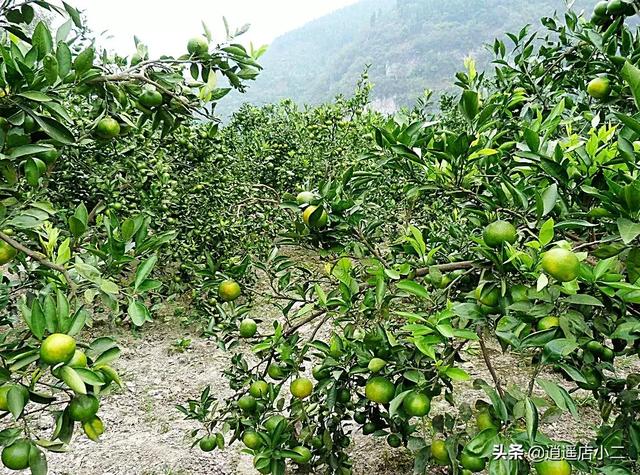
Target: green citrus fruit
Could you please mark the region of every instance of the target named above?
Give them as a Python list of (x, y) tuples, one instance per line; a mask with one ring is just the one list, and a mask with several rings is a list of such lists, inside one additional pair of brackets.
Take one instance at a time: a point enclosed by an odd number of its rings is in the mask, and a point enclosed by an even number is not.
[(9, 410), (8, 403), (8, 394), (11, 389), (12, 389), (13, 385), (8, 384), (0, 387), (0, 410), (3, 411), (7, 411)]
[(24, 120), (23, 125), (23, 129), (28, 133), (35, 132), (33, 131), (37, 130), (38, 126), (34, 118), (30, 115), (26, 114)]
[(449, 461), (449, 456), (448, 451), (446, 447), (445, 441), (440, 439), (432, 440), (431, 451), (432, 455), (439, 463), (443, 464), (447, 464)]
[(377, 429), (376, 425), (374, 423), (370, 422), (364, 424), (362, 429), (364, 435), (368, 435), (374, 433)]
[(476, 420), (477, 426), (480, 431), (490, 428), (496, 428), (497, 430), (497, 425), (492, 416), (488, 410), (481, 410), (476, 416)]
[(54, 163), (59, 158), (60, 154), (61, 153), (57, 150), (55, 149), (51, 149), (37, 154), (37, 157), (41, 159), (45, 164), (50, 165)]
[(489, 224), (483, 231), (483, 239), (486, 245), (492, 248), (496, 248), (506, 243), (515, 243), (517, 239), (517, 230), (510, 222), (500, 220)]
[(608, 1), (606, 0), (602, 0), (597, 3), (596, 4), (593, 11), (593, 14), (599, 17), (603, 17), (607, 15), (607, 11)]
[(40, 357), (43, 362), (52, 365), (69, 362), (74, 356), (76, 348), (76, 341), (70, 336), (63, 334), (56, 333), (49, 336), (42, 343), (40, 351)]
[(393, 399), (395, 392), (395, 387), (393, 383), (387, 379), (383, 377), (376, 376), (369, 379), (366, 384), (365, 391), (366, 398), (371, 401), (383, 404), (387, 404)]
[(199, 445), (200, 449), (205, 452), (209, 452), (213, 451), (216, 446), (217, 442), (215, 437), (209, 436), (205, 436), (207, 437), (204, 437), (200, 440)]
[(315, 379), (319, 381), (328, 378), (330, 374), (330, 372), (328, 368), (324, 368), (323, 365), (319, 364), (314, 366), (312, 370), (312, 374)]
[(313, 389), (313, 384), (309, 379), (305, 378), (298, 378), (291, 382), (290, 387), (291, 394), (296, 398), (303, 399), (307, 397), (312, 393)]
[(601, 100), (606, 99), (609, 95), (611, 90), (610, 81), (606, 78), (599, 77), (594, 79), (590, 81), (587, 87), (587, 91), (590, 96), (596, 99)]
[(369, 361), (368, 366), (368, 370), (373, 373), (376, 373), (382, 370), (386, 365), (386, 361), (380, 358), (373, 358)]
[(291, 459), (295, 462), (299, 464), (305, 464), (309, 462), (312, 458), (312, 454), (310, 450), (306, 447), (302, 446), (297, 446), (291, 450), (299, 455), (291, 456)]
[(327, 225), (328, 219), (328, 214), (323, 209), (318, 218), (311, 219), (312, 214), (318, 209), (318, 206), (311, 205), (306, 208), (303, 213), (303, 220), (306, 225), (311, 228), (318, 229), (322, 229)]
[(273, 415), (266, 420), (264, 424), (265, 429), (270, 432), (273, 432), (281, 421), (285, 421), (284, 417), (280, 415)]
[(17, 254), (17, 250), (13, 247), (4, 241), (0, 241), (0, 265), (6, 264), (12, 260)]
[(88, 362), (86, 354), (81, 350), (76, 349), (73, 356), (67, 365), (73, 368), (82, 368), (87, 367)]
[(219, 285), (218, 292), (219, 297), (224, 301), (227, 302), (233, 301), (239, 297), (241, 293), (241, 289), (239, 284), (232, 280), (225, 280)]
[(309, 191), (303, 191), (298, 194), (296, 198), (296, 202), (300, 205), (307, 204), (311, 203), (315, 198), (315, 194)]
[(621, 0), (611, 0), (608, 2), (607, 9), (607, 14), (613, 15), (617, 15), (625, 12), (627, 5)]
[(4, 448), (1, 455), (1, 459), (4, 466), (12, 470), (22, 470), (29, 467), (29, 455), (31, 447), (30, 441), (23, 439), (19, 439), (12, 444)]
[(284, 378), (285, 372), (281, 366), (279, 365), (274, 363), (269, 365), (267, 370), (267, 374), (273, 379), (275, 380), (279, 380)]
[(479, 285), (475, 291), (475, 296), (478, 302), (489, 307), (494, 307), (498, 306), (500, 299), (500, 292), (499, 288), (493, 285), (485, 285), (481, 287)]
[(571, 475), (572, 470), (571, 466), (567, 461), (563, 460), (546, 460), (535, 464), (536, 471), (540, 475)]
[(150, 108), (156, 107), (162, 104), (163, 100), (162, 94), (155, 90), (145, 90), (138, 98), (139, 103), (145, 107)]
[(568, 282), (577, 278), (579, 274), (580, 263), (576, 255), (571, 251), (561, 248), (554, 248), (544, 253), (542, 260), (542, 267), (544, 271), (557, 280), (561, 282)]
[(242, 410), (246, 412), (254, 412), (257, 406), (257, 401), (252, 395), (246, 395), (241, 397), (238, 401), (238, 407)]
[(593, 340), (591, 341), (590, 341), (586, 344), (585, 348), (592, 353), (599, 355), (601, 354), (604, 348), (604, 346), (600, 342)]
[(354, 421), (358, 423), (359, 424), (365, 424), (367, 420), (367, 417), (366, 412), (356, 412), (353, 417)]
[(422, 417), (428, 414), (430, 410), (430, 400), (428, 396), (422, 393), (413, 391), (406, 395), (403, 401), (403, 408), (408, 415), (411, 416)]
[(351, 400), (351, 392), (346, 388), (340, 388), (337, 393), (337, 401), (343, 404), (348, 404)]
[(110, 117), (105, 117), (100, 120), (96, 126), (95, 131), (96, 135), (101, 138), (106, 139), (112, 139), (120, 134), (120, 125), (114, 118)]
[(249, 448), (254, 450), (258, 448), (262, 445), (262, 440), (258, 433), (254, 431), (245, 431), (245, 432), (242, 438), (243, 443)]
[(192, 55), (196, 55), (197, 56), (205, 54), (208, 52), (209, 46), (207, 40), (203, 36), (200, 36), (192, 38), (188, 41), (187, 48), (188, 52)]
[(247, 318), (242, 320), (239, 327), (240, 336), (244, 338), (250, 338), (254, 336), (257, 332), (257, 324), (253, 319)]
[(608, 362), (612, 362), (615, 358), (615, 354), (612, 349), (608, 348), (609, 347), (604, 347), (601, 353), (601, 359), (604, 361)]
[(386, 438), (387, 442), (391, 447), (396, 448), (400, 447), (402, 445), (402, 441), (400, 437), (396, 434), (391, 434)]
[(559, 327), (559, 318), (555, 316), (548, 316), (539, 320), (537, 324), (537, 329), (540, 331), (548, 330), (550, 329)]
[(83, 422), (92, 419), (96, 414), (99, 408), (99, 400), (93, 395), (86, 395), (82, 394), (74, 397), (69, 404), (69, 414), (72, 420)]
[(469, 470), (474, 473), (483, 471), (486, 465), (486, 461), (483, 459), (463, 452), (460, 457), (460, 462), (463, 468)]
[(249, 390), (250, 395), (256, 398), (261, 398), (269, 394), (269, 388), (268, 383), (262, 380), (259, 380), (252, 383)]

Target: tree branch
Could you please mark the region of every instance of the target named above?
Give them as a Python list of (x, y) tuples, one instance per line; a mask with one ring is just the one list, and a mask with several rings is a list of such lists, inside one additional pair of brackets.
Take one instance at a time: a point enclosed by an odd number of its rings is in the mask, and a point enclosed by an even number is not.
[(501, 398), (504, 397), (504, 392), (501, 385), (500, 380), (491, 362), (486, 345), (484, 339), (483, 332), (484, 334), (484, 328), (480, 328), (478, 332), (479, 339), (479, 343), (482, 351), (483, 358), (493, 380), (497, 390)]
[(9, 236), (3, 232), (0, 232), (0, 239), (26, 255), (37, 261), (44, 266), (58, 272), (62, 273), (72, 292), (75, 294), (76, 286), (66, 268), (62, 266), (49, 261), (45, 255), (39, 252), (31, 250), (19, 242)]
[(475, 261), (462, 261), (456, 262), (434, 265), (424, 268), (420, 268), (416, 270), (416, 276), (421, 277), (428, 275), (431, 268), (437, 269), (442, 272), (448, 272), (456, 270), (469, 269), (476, 265)]

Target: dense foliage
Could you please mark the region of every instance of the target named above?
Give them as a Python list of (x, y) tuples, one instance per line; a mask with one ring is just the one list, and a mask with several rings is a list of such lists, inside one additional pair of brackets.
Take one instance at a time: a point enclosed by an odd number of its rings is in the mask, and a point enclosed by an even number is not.
[[(640, 101), (640, 70), (633, 65), (640, 43), (637, 28), (626, 28), (624, 20), (636, 7), (615, 1), (600, 6), (590, 21), (571, 12), (562, 19), (544, 17), (540, 34), (524, 29), (494, 43), (495, 75), (480, 74), (471, 60), (456, 77), (460, 92), (459, 115), (449, 110), (444, 117), (425, 117), (421, 108), (405, 112), (373, 128), (377, 150), (369, 154), (368, 169), (357, 163), (340, 174), (318, 182), (312, 195), (299, 195), (296, 203), (283, 193), (284, 205), (294, 209), (294, 225), (279, 243), (320, 249), (324, 273), (276, 248), (266, 261), (253, 263), (271, 279), (267, 294), (279, 304), (283, 317), (257, 332), (253, 321), (244, 319), (238, 336), (252, 339), (254, 356), (238, 353), (228, 374), (236, 398), (221, 402), (208, 390), (180, 410), (205, 424), (197, 439), (222, 448), (227, 432), (233, 441), (241, 439), (260, 473), (284, 473), (286, 460), (327, 473), (351, 474), (349, 450), (355, 432), (385, 439), (391, 447), (405, 445), (416, 454), (415, 473), (433, 473), (434, 466), (448, 466), (451, 473), (526, 474), (535, 469), (540, 475), (586, 473), (630, 474), (638, 472), (638, 373), (625, 373), (614, 363), (638, 356), (638, 263), (637, 146), (640, 128), (636, 115)], [(560, 411), (578, 417), (575, 392), (590, 391), (603, 418), (590, 447), (601, 447), (618, 458), (576, 460), (568, 455), (571, 442), (554, 440), (540, 430), (542, 420)], [(509, 376), (496, 373), (486, 342), (491, 336), (530, 367), (530, 382), (524, 387), (509, 384)], [(461, 383), (470, 377), (458, 364), (469, 357), (466, 348), (481, 354), (492, 380), (472, 382), (487, 397), (460, 403), (455, 397)], [(550, 458), (556, 445), (566, 450), (545, 461), (491, 456), (497, 446), (542, 447)], [(433, 398), (443, 398), (457, 410), (429, 414)], [(396, 183), (404, 194), (394, 200)], [(395, 222), (384, 211), (395, 213)]]
[[(121, 135), (159, 131), (165, 135), (226, 92), (215, 88), (215, 75), (225, 76), (238, 90), (260, 70), (254, 58), (228, 36), (226, 43), (210, 49), (210, 32), (191, 40), (181, 58), (149, 59), (142, 43), (130, 60), (111, 58), (96, 49), (76, 9), (62, 1), (62, 7), (43, 1), (7, 1), (0, 4), (0, 170), (2, 175), (0, 213), (0, 263), (3, 267), (0, 325), (0, 393), (2, 465), (15, 470), (30, 468), (33, 474), (47, 474), (46, 450), (64, 451), (71, 440), (77, 422), (90, 440), (97, 440), (106, 428), (98, 415), (100, 397), (121, 380), (111, 364), (121, 353), (115, 341), (104, 336), (86, 342), (80, 333), (84, 326), (104, 314), (140, 327), (151, 317), (146, 300), (163, 285), (150, 277), (162, 247), (176, 236), (174, 232), (153, 232), (148, 212), (119, 216), (115, 205), (108, 210), (81, 194), (73, 205), (54, 207), (49, 200), (47, 187), (56, 177), (54, 171), (60, 162), (72, 162), (81, 170), (87, 155), (98, 149), (108, 149)], [(42, 18), (60, 14), (66, 20), (54, 33)], [(190, 67), (193, 83), (185, 83), (184, 68)], [(43, 425), (38, 416), (51, 415)]]
[[(240, 91), (258, 74), (260, 50), (245, 50), (228, 30), (225, 42), (212, 48), (210, 33), (190, 39), (183, 57), (149, 59), (143, 43), (129, 59), (97, 52), (75, 8), (36, 1), (2, 3), (0, 56), (0, 141), (1, 149), (0, 262), (3, 266), (0, 354), (0, 442), (5, 467), (47, 473), (45, 450), (65, 451), (77, 422), (89, 438), (97, 440), (105, 428), (98, 414), (100, 398), (121, 381), (112, 364), (121, 351), (110, 337), (82, 342), (84, 325), (105, 317), (136, 329), (152, 318), (151, 304), (181, 298), (207, 318), (204, 331), (234, 353), (226, 370), (233, 396), (222, 400), (209, 388), (177, 409), (199, 425), (192, 439), (205, 453), (241, 440), (259, 473), (285, 474), (288, 463), (310, 473), (353, 473), (350, 449), (356, 433), (379, 439), (392, 448), (404, 446), (415, 455), (415, 473), (569, 475), (573, 472), (613, 475), (637, 474), (640, 439), (638, 354), (640, 350), (640, 189), (637, 160), (640, 149), (640, 32), (627, 24), (638, 2), (610, 0), (598, 3), (588, 19), (574, 12), (542, 19), (540, 32), (526, 27), (492, 43), (495, 69), (484, 74), (471, 59), (455, 77), (457, 95), (443, 95), (437, 116), (424, 96), (414, 107), (389, 117), (369, 111), (369, 77), (362, 78), (353, 97), (307, 109), (288, 101), (263, 107), (243, 106), (223, 128), (212, 115), (213, 104), (230, 91), (216, 86), (219, 75)], [(577, 397), (592, 397), (602, 417), (587, 447), (606, 449), (617, 458), (575, 460), (568, 455), (574, 441), (557, 441), (543, 431), (545, 420), (563, 412), (578, 418)], [(529, 370), (528, 384), (518, 386), (494, 367), (488, 347), (496, 342)], [(471, 382), (483, 397), (457, 398), (471, 378), (461, 363), (481, 360), (489, 377)], [(45, 22), (35, 20), (41, 8), (70, 18), (53, 34)], [(254, 313), (254, 302), (268, 303), (279, 312), (274, 320)], [(526, 458), (494, 457), (498, 446), (521, 448)], [(527, 450), (542, 446), (550, 460), (533, 460)], [(407, 14), (416, 2), (402, 1), (394, 7)], [(42, 412), (54, 418), (49, 428), (39, 424)], [(554, 445), (568, 450), (553, 456)]]

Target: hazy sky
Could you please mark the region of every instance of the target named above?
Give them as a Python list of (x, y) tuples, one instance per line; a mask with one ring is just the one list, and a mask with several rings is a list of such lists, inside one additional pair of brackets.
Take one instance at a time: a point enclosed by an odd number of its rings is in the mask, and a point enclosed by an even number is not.
[(226, 17), (231, 27), (239, 27), (246, 23), (251, 23), (251, 30), (240, 38), (240, 42), (247, 45), (250, 40), (257, 46), (266, 43), (270, 43), (275, 37), (300, 26), (313, 19), (350, 4), (356, 3), (356, 0), (154, 0), (72, 0), (69, 3), (86, 12), (89, 25), (95, 33), (108, 30), (112, 37), (109, 41), (109, 47), (121, 54), (131, 54), (134, 50), (133, 35), (137, 35), (143, 42), (149, 46), (151, 55), (169, 54), (176, 55), (185, 53), (187, 39), (203, 32), (201, 21), (205, 22), (213, 33), (214, 41), (224, 40), (224, 29), (221, 16)]

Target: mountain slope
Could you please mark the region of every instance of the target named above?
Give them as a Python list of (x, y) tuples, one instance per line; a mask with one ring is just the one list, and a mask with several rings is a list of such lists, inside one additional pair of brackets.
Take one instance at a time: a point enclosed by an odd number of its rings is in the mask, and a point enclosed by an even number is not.
[[(412, 104), (426, 88), (441, 91), (451, 87), (453, 75), (461, 69), (464, 57), (473, 56), (482, 68), (486, 65), (490, 57), (484, 45), (508, 31), (519, 31), (525, 24), (537, 22), (540, 17), (564, 12), (565, 0), (414, 0), (363, 0), (358, 3), (311, 22), (301, 28), (277, 38), (261, 60), (264, 70), (247, 94), (231, 96), (221, 103), (223, 115), (236, 108), (243, 102), (262, 104), (290, 98), (299, 103), (313, 104), (328, 100), (340, 93), (351, 94), (358, 77), (369, 64), (369, 76), (374, 85), (373, 98), (377, 108), (391, 110), (403, 105)], [(573, 8), (590, 10), (596, 0), (577, 0)]]

